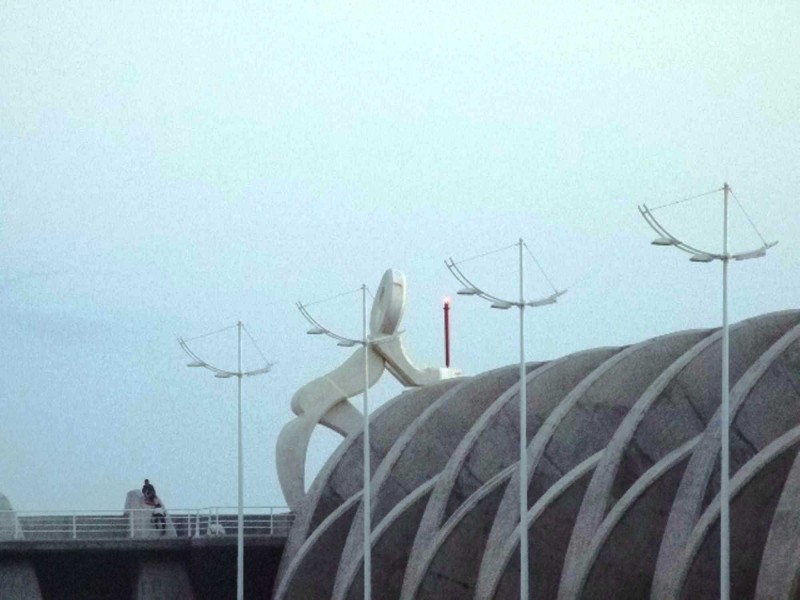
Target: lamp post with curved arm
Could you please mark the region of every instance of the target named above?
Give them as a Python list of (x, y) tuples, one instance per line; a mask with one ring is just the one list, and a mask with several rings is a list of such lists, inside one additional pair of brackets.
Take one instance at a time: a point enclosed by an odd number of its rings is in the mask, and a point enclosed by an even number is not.
[(243, 457), (242, 434), (242, 378), (268, 373), (275, 363), (268, 363), (261, 368), (249, 371), (242, 371), (242, 332), (243, 324), (240, 320), (236, 325), (238, 338), (237, 371), (229, 371), (213, 366), (202, 359), (190, 348), (185, 340), (179, 337), (178, 341), (181, 347), (193, 360), (187, 366), (197, 368), (204, 368), (214, 373), (214, 377), (226, 379), (233, 377), (237, 377), (237, 411), (238, 469), (238, 500), (237, 507), (238, 511), (237, 532), (237, 600), (243, 600), (244, 594), (244, 554), (243, 531)]
[(325, 327), (310, 314), (306, 306), (298, 301), (297, 306), (302, 315), (312, 326), (306, 333), (310, 335), (324, 335), (337, 341), (337, 345), (344, 347), (362, 346), (364, 350), (363, 422), (363, 517), (364, 577), (363, 584), (365, 600), (371, 600), (371, 547), (370, 543), (371, 531), (371, 499), (369, 491), (371, 477), (370, 460), (369, 413), (369, 351), (370, 346), (398, 337), (402, 330), (392, 335), (377, 337), (368, 336), (367, 323), (367, 286), (363, 283), (360, 289), (362, 298), (362, 335), (361, 340), (340, 335)]
[(526, 306), (532, 308), (556, 303), (558, 298), (567, 291), (554, 289), (553, 294), (530, 301), (526, 301), (524, 295), (524, 266), (523, 251), (524, 241), (520, 238), (518, 244), (519, 250), (519, 300), (506, 300), (483, 291), (465, 276), (452, 258), (445, 261), (446, 266), (463, 287), (456, 293), (460, 295), (477, 296), (490, 302), (492, 308), (506, 310), (516, 306), (519, 310), (520, 391), (519, 396), (519, 501), (520, 523), (520, 600), (527, 600), (529, 596), (528, 541), (526, 522), (528, 507), (528, 494), (527, 477), (528, 473), (527, 456), (527, 395), (525, 365), (524, 326), (524, 318)]
[(728, 313), (728, 263), (732, 260), (739, 261), (763, 257), (768, 249), (775, 246), (777, 242), (768, 243), (764, 241), (763, 245), (753, 250), (732, 254), (728, 252), (728, 210), (730, 186), (725, 182), (723, 187), (715, 192), (723, 191), (723, 246), (722, 253), (710, 252), (693, 247), (677, 238), (658, 222), (648, 207), (644, 204), (637, 207), (648, 225), (659, 235), (651, 244), (664, 247), (673, 246), (689, 254), (691, 262), (708, 263), (718, 259), (722, 264), (722, 328), (723, 332), (722, 347), (721, 400), (721, 472), (720, 497), (720, 600), (729, 600), (730, 592), (730, 545), (729, 434), (730, 409), (729, 404), (729, 336)]

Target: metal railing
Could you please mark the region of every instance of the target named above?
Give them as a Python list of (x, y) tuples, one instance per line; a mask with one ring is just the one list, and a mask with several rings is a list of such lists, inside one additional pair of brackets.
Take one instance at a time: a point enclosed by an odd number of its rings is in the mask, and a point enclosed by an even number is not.
[[(162, 518), (152, 508), (117, 511), (72, 511), (66, 514), (62, 511), (0, 511), (0, 541), (23, 540), (117, 540), (129, 538), (147, 538), (236, 537), (238, 522), (236, 507), (208, 507), (199, 509), (169, 509)], [(244, 507), (243, 532), (245, 537), (262, 536), (287, 537), (294, 520), (294, 514), (286, 507)]]

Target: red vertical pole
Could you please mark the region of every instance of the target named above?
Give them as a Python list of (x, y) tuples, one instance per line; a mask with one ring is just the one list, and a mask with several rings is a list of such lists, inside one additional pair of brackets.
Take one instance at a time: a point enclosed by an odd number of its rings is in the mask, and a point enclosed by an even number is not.
[(449, 369), (450, 363), (450, 346), (449, 325), (449, 321), (450, 299), (445, 297), (443, 311), (444, 309), (444, 324), (445, 346), (445, 364)]

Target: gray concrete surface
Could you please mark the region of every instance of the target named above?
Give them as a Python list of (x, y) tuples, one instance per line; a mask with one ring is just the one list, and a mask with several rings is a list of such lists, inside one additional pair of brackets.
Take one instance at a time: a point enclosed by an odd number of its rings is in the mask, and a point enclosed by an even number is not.
[[(464, 436), (444, 468), (418, 529), (412, 554), (419, 558), (411, 562), (407, 570), (404, 587), (409, 589), (418, 585), (424, 566), (429, 560), (428, 554), (434, 551), (433, 541), (444, 521), (457, 511), (464, 501), (504, 469), (519, 461), (519, 385), (515, 384), (502, 394), (481, 416)], [(619, 352), (620, 348), (602, 348), (576, 353), (547, 363), (530, 372), (527, 378), (527, 439), (536, 435), (540, 428), (563, 404), (565, 397), (589, 375)], [(489, 528), (490, 524), (479, 526)]]
[[(296, 515), (296, 519), (289, 536), (279, 570), (277, 582), (281, 581), (300, 548), (312, 532), (333, 512), (355, 494), (360, 493), (363, 483), (358, 474), (362, 472), (363, 456), (363, 433), (359, 432), (345, 438), (318, 474), (307, 493), (302, 509)], [(381, 406), (370, 415), (371, 466), (374, 470), (400, 435), (423, 411), (448, 390), (462, 381), (454, 379), (429, 386), (408, 390)]]
[[(531, 590), (534, 598), (649, 598), (669, 519), (680, 512), (678, 500), (684, 485), (693, 490), (684, 551), (668, 568), (675, 586), (663, 598), (714, 599), (718, 576), (718, 502), (712, 499), (718, 488), (718, 419), (720, 364), (720, 331), (681, 332), (621, 349), (597, 349), (529, 367), (529, 494), (532, 505), (524, 520), (530, 543)], [(517, 598), (519, 579), (518, 549), (519, 539), (516, 404), (518, 373), (514, 365), (461, 381), (434, 400), (400, 431), (373, 473), (372, 500), (373, 597), (393, 599), (462, 598), (501, 600)], [(732, 429), (733, 503), (733, 597), (752, 597), (758, 584), (795, 594), (800, 567), (800, 543), (793, 544), (778, 524), (799, 504), (790, 475), (800, 441), (790, 439), (800, 424), (800, 311), (782, 311), (735, 324), (731, 330)], [(303, 541), (291, 562), (282, 598), (351, 600), (360, 596), (363, 564), (361, 499), (339, 497), (319, 513), (330, 515), (320, 524), (308, 516)], [(339, 464), (325, 468), (341, 482), (360, 482), (360, 461), (344, 464), (345, 452), (338, 455)], [(766, 557), (780, 556), (771, 575)]]
[[(435, 476), (409, 494), (386, 515), (371, 533), (372, 586), (382, 600), (394, 600), (399, 597), (404, 574), (413, 539), (409, 533), (416, 531), (424, 509), (438, 476)], [(331, 600), (359, 600), (363, 598), (364, 557), (363, 553), (345, 569), (341, 569), (337, 575)]]
[(276, 581), (273, 600), (286, 600), (322, 598), (330, 599), (339, 566), (341, 551), (362, 494), (358, 492), (342, 504), (321, 523), (304, 542), (280, 578)]
[[(591, 541), (610, 508), (644, 472), (671, 451), (704, 431), (720, 403), (721, 330), (702, 340), (678, 359), (653, 382), (628, 413), (611, 440), (586, 492), (569, 547), (564, 569), (564, 573), (580, 573)], [(730, 328), (731, 382), (736, 382), (749, 367), (776, 341), (800, 319), (799, 311), (784, 311), (737, 323)], [(579, 582), (563, 574), (559, 598), (574, 598)]]
[(694, 451), (700, 435), (669, 453), (654, 465), (633, 484), (609, 512), (591, 542), (580, 572), (574, 573), (563, 572), (562, 577), (571, 577), (578, 582), (576, 598), (590, 600), (640, 600), (649, 594), (662, 534), (672, 502), (690, 455)]
[[(800, 425), (771, 443), (744, 465), (731, 480), (731, 598), (752, 598), (755, 592), (758, 573), (765, 544), (783, 486), (800, 449)], [(674, 579), (672, 583), (673, 597), (682, 600), (719, 597), (719, 515), (720, 505), (718, 496), (703, 513), (686, 545), (683, 561), (676, 566)]]
[(145, 560), (139, 566), (134, 589), (133, 600), (195, 600), (195, 596), (186, 567), (182, 562), (175, 560), (162, 560)]
[[(500, 395), (519, 381), (519, 366), (511, 365), (475, 376), (450, 389), (419, 416), (398, 439), (373, 475), (371, 488), (372, 500), (372, 526), (376, 525), (400, 502), (411, 492), (427, 481), (441, 472), (463, 436), (480, 416)], [(340, 568), (348, 570), (362, 553), (363, 527), (362, 504), (353, 520), (340, 561)], [(539, 363), (528, 363), (528, 371), (538, 367)], [(417, 531), (410, 531), (409, 535), (414, 536)]]
[(32, 565), (27, 561), (12, 561), (0, 560), (0, 599), (5, 600), (43, 600), (37, 577)]
[[(474, 590), (490, 527), (493, 521), (505, 487), (517, 465), (511, 464), (483, 485), (461, 504), (430, 540), (429, 546), (413, 555), (416, 569), (406, 569), (401, 598), (426, 598), (470, 597)], [(416, 540), (420, 539), (419, 531)]]
[[(630, 409), (654, 380), (678, 357), (711, 333), (707, 329), (677, 333), (652, 339), (626, 348), (611, 356), (583, 379), (563, 400), (528, 445), (528, 486), (529, 504), (533, 505), (557, 480), (588, 457), (605, 447)], [(491, 531), (489, 545), (493, 547), (503, 543), (519, 524), (519, 476), (513, 476), (506, 490)], [(492, 557), (488, 555), (482, 569), (495, 570)]]
[[(791, 329), (778, 340), (748, 369), (731, 390), (730, 401), (730, 471), (733, 476), (743, 464), (769, 443), (800, 422), (800, 368), (800, 364), (800, 324)], [(702, 435), (688, 465), (675, 498), (663, 536), (654, 577), (651, 597), (655, 600), (671, 600), (666, 590), (674, 576), (675, 565), (682, 555), (689, 537), (708, 502), (719, 492), (720, 414), (718, 410)]]
[[(554, 598), (557, 592), (563, 560), (577, 513), (588, 482), (602, 455), (602, 450), (582, 462), (561, 478), (544, 494), (537, 501), (526, 516), (526, 528), (529, 539), (529, 555), (530, 591), (534, 598)], [(484, 563), (480, 571), (474, 598), (482, 600), (498, 600), (518, 597), (520, 568), (519, 557), (520, 528), (515, 528), (505, 540), (490, 540), (491, 546), (487, 545), (484, 555)], [(495, 571), (484, 568), (488, 561), (496, 567)]]
[[(30, 562), (13, 558), (5, 558), (0, 555), (0, 600), (12, 599), (17, 600), (38, 600), (42, 598), (37, 576)], [(18, 522), (17, 516), (10, 501), (4, 494), (0, 493), (0, 542), (18, 540), (23, 539), (23, 534)]]
[(800, 453), (795, 459), (783, 488), (770, 528), (763, 552), (754, 600), (796, 600), (800, 595), (800, 517)]

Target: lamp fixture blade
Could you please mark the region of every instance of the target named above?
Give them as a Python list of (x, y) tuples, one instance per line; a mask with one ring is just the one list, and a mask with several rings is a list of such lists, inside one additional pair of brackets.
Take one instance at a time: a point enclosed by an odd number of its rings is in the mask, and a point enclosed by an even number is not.
[(507, 309), (511, 308), (512, 304), (511, 303), (503, 302), (497, 302), (491, 304), (491, 308), (493, 308), (503, 310), (507, 310)]
[(736, 261), (740, 261), (759, 258), (766, 255), (766, 249), (762, 248), (761, 249), (754, 251), (740, 254), (733, 257)]
[(666, 237), (659, 237), (652, 241), (651, 244), (657, 246), (671, 246), (676, 243), (670, 238)]
[(532, 307), (536, 307), (548, 305), (557, 303), (557, 299), (554, 297), (550, 297), (542, 300), (534, 301), (526, 303), (527, 306)]

